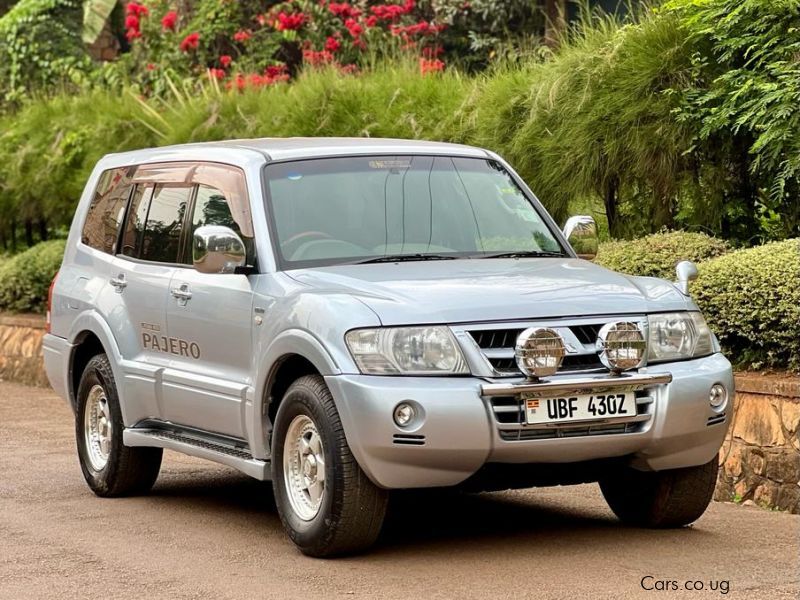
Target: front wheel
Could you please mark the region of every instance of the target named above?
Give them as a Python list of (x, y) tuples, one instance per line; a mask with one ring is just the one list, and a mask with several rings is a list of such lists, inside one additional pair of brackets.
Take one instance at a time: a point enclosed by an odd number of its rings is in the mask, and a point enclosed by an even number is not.
[(611, 509), (621, 521), (632, 525), (655, 528), (673, 528), (685, 526), (695, 521), (704, 513), (711, 501), (717, 477), (718, 459), (716, 455), (710, 462), (699, 466), (656, 472), (644, 472), (629, 468), (623, 468), (604, 478), (599, 482), (602, 492)]
[(358, 552), (372, 545), (380, 532), (386, 510), (388, 494), (370, 481), (361, 469), (350, 451), (334, 401), (321, 376), (304, 376), (291, 385), (282, 401), (275, 419), (272, 443), (272, 469), (274, 494), (280, 518), (289, 536), (304, 554), (316, 557), (326, 557)]

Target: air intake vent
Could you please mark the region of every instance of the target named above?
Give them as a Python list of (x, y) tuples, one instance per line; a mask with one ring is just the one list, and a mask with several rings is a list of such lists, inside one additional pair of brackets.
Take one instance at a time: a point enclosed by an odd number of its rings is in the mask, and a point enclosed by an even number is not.
[(425, 435), (399, 434), (395, 434), (393, 437), (393, 444), (404, 445), (421, 446), (425, 444)]
[(716, 425), (725, 421), (726, 416), (725, 412), (708, 418), (707, 425), (708, 426)]

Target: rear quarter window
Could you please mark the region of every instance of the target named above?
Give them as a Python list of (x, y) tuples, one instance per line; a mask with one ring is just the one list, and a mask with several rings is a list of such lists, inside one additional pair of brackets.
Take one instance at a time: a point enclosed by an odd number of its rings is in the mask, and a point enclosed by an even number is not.
[(115, 254), (119, 231), (125, 212), (132, 185), (131, 181), (135, 168), (126, 167), (103, 171), (101, 175), (85, 219), (81, 238), (82, 242), (88, 246), (106, 253)]

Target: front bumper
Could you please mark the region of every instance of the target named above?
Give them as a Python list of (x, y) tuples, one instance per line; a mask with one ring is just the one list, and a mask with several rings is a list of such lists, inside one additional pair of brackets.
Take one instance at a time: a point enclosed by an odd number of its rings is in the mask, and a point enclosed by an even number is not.
[[(349, 445), (360, 466), (377, 485), (387, 488), (451, 486), (464, 481), (486, 463), (568, 463), (615, 457), (627, 457), (633, 467), (645, 470), (663, 470), (702, 464), (710, 460), (719, 450), (731, 419), (734, 387), (731, 365), (720, 353), (705, 358), (648, 367), (627, 379), (594, 374), (580, 377), (553, 377), (542, 392), (554, 396), (587, 387), (592, 390), (622, 383), (638, 391), (641, 414), (631, 423), (612, 422), (612, 428), (587, 427), (585, 434), (573, 425), (568, 436), (560, 426), (544, 433), (524, 424), (499, 422), (494, 399), (503, 397), (508, 403), (517, 392), (535, 390), (519, 379), (510, 383), (521, 386), (508, 390), (508, 381), (497, 383), (475, 378), (443, 378), (337, 375), (325, 377), (337, 405)], [(419, 407), (424, 419), (410, 428), (398, 428), (391, 415), (398, 402), (411, 400)], [(721, 411), (712, 411), (708, 401), (709, 387), (718, 382), (728, 388), (728, 403)]]

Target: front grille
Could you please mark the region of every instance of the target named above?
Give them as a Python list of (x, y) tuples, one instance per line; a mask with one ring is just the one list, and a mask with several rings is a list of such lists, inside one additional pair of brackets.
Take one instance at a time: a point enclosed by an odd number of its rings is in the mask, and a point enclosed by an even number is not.
[(501, 439), (508, 441), (514, 441), (561, 438), (634, 433), (643, 431), (652, 416), (655, 399), (654, 390), (642, 390), (635, 393), (637, 411), (636, 415), (637, 421), (618, 423), (611, 422), (607, 423), (588, 424), (584, 423), (572, 425), (566, 424), (555, 427), (544, 428), (528, 426), (526, 423), (524, 406), (526, 402), (520, 397), (509, 396), (493, 397), (489, 398), (490, 406)]
[(481, 349), (495, 349), (514, 348), (516, 343), (517, 336), (525, 329), (502, 329), (498, 330), (480, 330), (468, 331)]
[[(515, 360), (514, 353), (517, 338), (526, 328), (506, 328), (504, 329), (473, 329), (468, 332), (491, 364), (497, 374), (504, 375), (516, 375), (520, 373)], [(568, 325), (569, 329), (582, 346), (578, 348), (573, 346), (572, 351), (578, 353), (572, 353), (565, 355), (559, 373), (589, 371), (605, 369), (594, 348), (598, 333), (604, 323)]]

